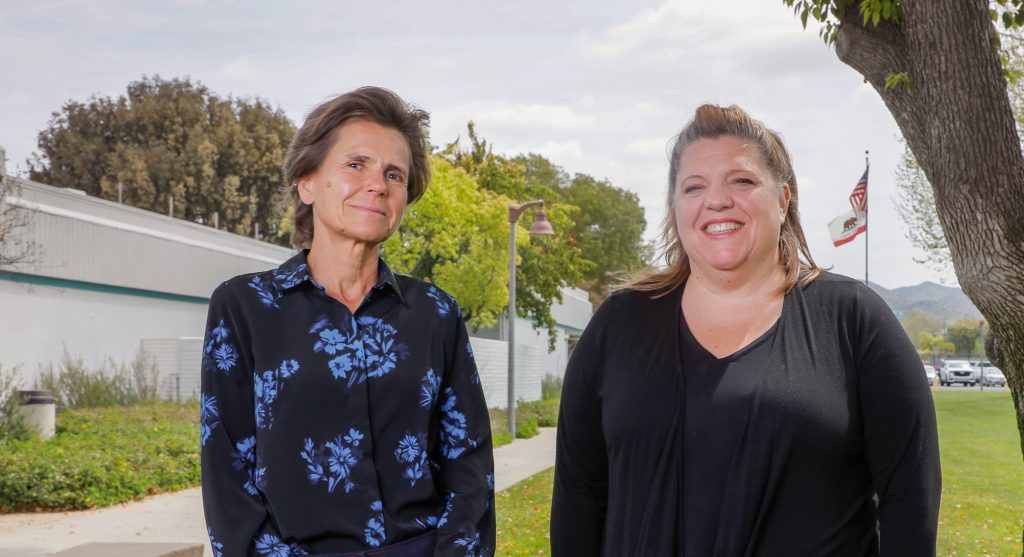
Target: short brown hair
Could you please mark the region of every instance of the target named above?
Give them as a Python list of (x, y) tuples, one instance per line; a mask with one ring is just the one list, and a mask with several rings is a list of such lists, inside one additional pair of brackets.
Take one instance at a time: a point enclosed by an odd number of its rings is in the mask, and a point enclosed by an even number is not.
[(634, 275), (618, 287), (657, 292), (662, 295), (684, 283), (690, 274), (689, 262), (679, 237), (674, 208), (677, 177), (682, 154), (691, 145), (700, 140), (731, 136), (750, 141), (757, 147), (763, 161), (772, 175), (781, 196), (783, 183), (789, 186), (791, 197), (780, 232), (779, 247), (780, 263), (787, 274), (783, 290), (787, 292), (799, 282), (807, 284), (819, 275), (820, 271), (810, 253), (800, 221), (798, 207), (798, 188), (790, 156), (779, 134), (735, 105), (727, 107), (706, 104), (697, 108), (693, 118), (673, 140), (668, 180), (667, 213), (661, 233), (662, 250), (666, 268), (662, 270), (646, 270)]
[(395, 92), (379, 87), (363, 87), (334, 98), (319, 105), (310, 112), (292, 140), (283, 165), (284, 178), (293, 206), (291, 244), (297, 248), (310, 248), (313, 236), (312, 208), (301, 200), (298, 191), (298, 181), (317, 170), (334, 144), (337, 128), (351, 120), (367, 120), (399, 131), (405, 138), (411, 153), (411, 167), (407, 182), (408, 203), (414, 203), (424, 194), (430, 177), (428, 133), (429, 113), (405, 102)]

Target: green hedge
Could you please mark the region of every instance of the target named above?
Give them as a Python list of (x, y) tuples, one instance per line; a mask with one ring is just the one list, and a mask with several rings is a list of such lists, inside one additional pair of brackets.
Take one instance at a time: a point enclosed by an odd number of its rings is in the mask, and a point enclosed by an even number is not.
[(200, 485), (198, 404), (179, 404), (163, 402), (146, 402), (134, 406), (68, 410), (57, 413), (57, 435), (45, 442), (37, 438), (21, 441), (0, 441), (0, 512), (83, 509), (120, 503), (150, 495)]

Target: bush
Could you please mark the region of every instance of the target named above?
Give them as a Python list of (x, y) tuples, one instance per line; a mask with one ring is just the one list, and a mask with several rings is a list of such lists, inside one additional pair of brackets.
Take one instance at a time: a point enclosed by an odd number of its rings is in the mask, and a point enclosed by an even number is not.
[(542, 393), (541, 400), (556, 400), (560, 398), (563, 382), (563, 378), (548, 373), (542, 380), (541, 387)]
[[(516, 413), (516, 437), (522, 439), (531, 438), (539, 433), (539, 427), (553, 427), (557, 425), (557, 418), (559, 407), (559, 400), (543, 400), (528, 402), (518, 402)], [(489, 408), (491, 422), (492, 436), (495, 448), (511, 441), (507, 426), (507, 413), (505, 409)]]
[(37, 437), (23, 441), (0, 441), (0, 512), (83, 509), (124, 502), (153, 494), (197, 486), (200, 481), (198, 407), (196, 403), (180, 404), (161, 402), (149, 402), (129, 407), (70, 410), (59, 412), (56, 436), (46, 442)]
[(19, 411), (20, 401), (18, 394), (20, 382), (17, 377), (17, 367), (9, 372), (0, 367), (0, 443), (9, 440), (26, 440), (31, 438), (36, 432), (27, 424)]
[(45, 371), (40, 374), (40, 383), (42, 388), (53, 392), (59, 408), (81, 408), (131, 405), (140, 401), (155, 398), (159, 376), (154, 361), (140, 349), (131, 363), (118, 365), (111, 359), (106, 360), (98, 369), (91, 370), (86, 367), (81, 357), (72, 357), (66, 350), (63, 355), (57, 372)]
[(533, 419), (539, 427), (556, 427), (559, 409), (560, 399), (548, 399), (535, 401), (518, 403), (517, 412), (517, 423), (518, 425), (520, 416)]

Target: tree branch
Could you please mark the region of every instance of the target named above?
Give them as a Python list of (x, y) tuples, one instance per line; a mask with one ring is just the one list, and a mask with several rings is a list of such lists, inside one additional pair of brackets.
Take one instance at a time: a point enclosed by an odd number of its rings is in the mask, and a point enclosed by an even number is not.
[[(924, 128), (914, 100), (914, 89), (900, 86), (889, 89), (885, 88), (886, 78), (891, 74), (911, 71), (911, 65), (903, 32), (900, 28), (887, 22), (882, 22), (877, 26), (865, 27), (856, 7), (851, 7), (841, 20), (835, 44), (837, 57), (841, 61), (857, 71), (872, 85), (887, 106), (922, 166), (926, 165), (930, 157), (924, 135)], [(916, 77), (911, 73), (912, 82)]]

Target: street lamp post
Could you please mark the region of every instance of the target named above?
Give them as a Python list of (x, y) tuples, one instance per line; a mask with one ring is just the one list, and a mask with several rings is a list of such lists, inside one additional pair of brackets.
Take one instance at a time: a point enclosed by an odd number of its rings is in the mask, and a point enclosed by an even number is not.
[(534, 206), (538, 207), (530, 231), (530, 235), (553, 235), (554, 231), (547, 219), (542, 207), (544, 200), (537, 200), (517, 205), (508, 205), (508, 218), (510, 230), (509, 274), (508, 336), (508, 398), (507, 414), (508, 422), (508, 429), (513, 440), (516, 434), (515, 419), (515, 329), (516, 307), (516, 243), (515, 238), (516, 224), (520, 217), (526, 209)]

